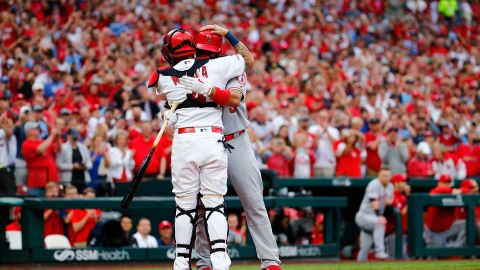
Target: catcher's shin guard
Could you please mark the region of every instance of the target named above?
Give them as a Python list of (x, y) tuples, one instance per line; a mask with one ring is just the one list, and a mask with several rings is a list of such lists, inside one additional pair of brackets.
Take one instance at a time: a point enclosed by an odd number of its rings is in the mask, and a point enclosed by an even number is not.
[(193, 246), (195, 239), (195, 226), (197, 219), (197, 208), (198, 202), (197, 198), (181, 198), (175, 197), (176, 205), (175, 228), (176, 255), (173, 270), (191, 270), (190, 263)]
[(226, 211), (223, 196), (216, 196), (209, 195), (200, 197), (205, 210), (205, 220), (207, 236), (210, 243), (211, 252), (210, 257), (213, 269), (218, 270), (228, 270), (231, 264), (231, 261), (227, 253), (227, 247), (228, 227)]

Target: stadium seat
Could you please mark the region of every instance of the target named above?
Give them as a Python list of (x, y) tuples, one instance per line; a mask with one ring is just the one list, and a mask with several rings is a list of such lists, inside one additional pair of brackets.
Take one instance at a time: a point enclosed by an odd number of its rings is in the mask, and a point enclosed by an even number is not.
[(9, 245), (10, 249), (15, 250), (21, 250), (22, 248), (22, 232), (20, 231), (7, 231), (6, 234), (6, 238), (8, 243), (9, 241)]
[(56, 249), (67, 248), (71, 248), (71, 245), (67, 237), (63, 235), (57, 234), (53, 234), (45, 237), (44, 242), (46, 250), (47, 249)]

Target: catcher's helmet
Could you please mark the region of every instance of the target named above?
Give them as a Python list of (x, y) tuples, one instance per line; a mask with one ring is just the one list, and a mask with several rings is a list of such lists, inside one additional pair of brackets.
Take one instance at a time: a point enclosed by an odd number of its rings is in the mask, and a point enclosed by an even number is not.
[(197, 44), (196, 42), (197, 49), (203, 50), (216, 53), (220, 52), (222, 48), (223, 39), (220, 35), (212, 33), (214, 32), (210, 30), (206, 30), (198, 33), (196, 39)]
[(162, 46), (161, 51), (167, 61), (171, 65), (176, 64), (174, 58), (195, 54), (196, 48), (195, 44), (195, 40), (192, 34), (185, 30), (181, 28), (172, 30), (164, 37)]

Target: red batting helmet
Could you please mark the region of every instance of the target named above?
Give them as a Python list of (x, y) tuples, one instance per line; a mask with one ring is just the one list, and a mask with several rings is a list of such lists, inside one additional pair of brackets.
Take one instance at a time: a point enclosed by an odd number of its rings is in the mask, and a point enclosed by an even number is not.
[(171, 65), (176, 64), (174, 58), (183, 56), (192, 55), (195, 53), (196, 49), (195, 44), (195, 40), (192, 34), (181, 28), (172, 30), (164, 37), (162, 46), (161, 51), (167, 61)]
[(197, 42), (196, 44), (198, 49), (216, 53), (220, 52), (222, 48), (223, 39), (220, 35), (213, 33), (214, 32), (210, 30), (206, 30), (198, 33), (196, 38)]

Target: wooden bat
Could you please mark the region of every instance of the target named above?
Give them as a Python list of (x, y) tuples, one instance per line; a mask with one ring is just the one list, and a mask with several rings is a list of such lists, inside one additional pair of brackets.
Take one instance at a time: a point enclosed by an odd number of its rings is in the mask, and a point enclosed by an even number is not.
[[(143, 161), (139, 169), (135, 175), (133, 180), (130, 185), (128, 192), (124, 196), (122, 200), (121, 205), (122, 209), (128, 209), (129, 206), (135, 195), (137, 189), (140, 184), (153, 155), (160, 140), (165, 130), (168, 125), (169, 120), (166, 118), (150, 149), (147, 155)], [(171, 114), (173, 114), (179, 104), (178, 102), (174, 102), (170, 110)]]

